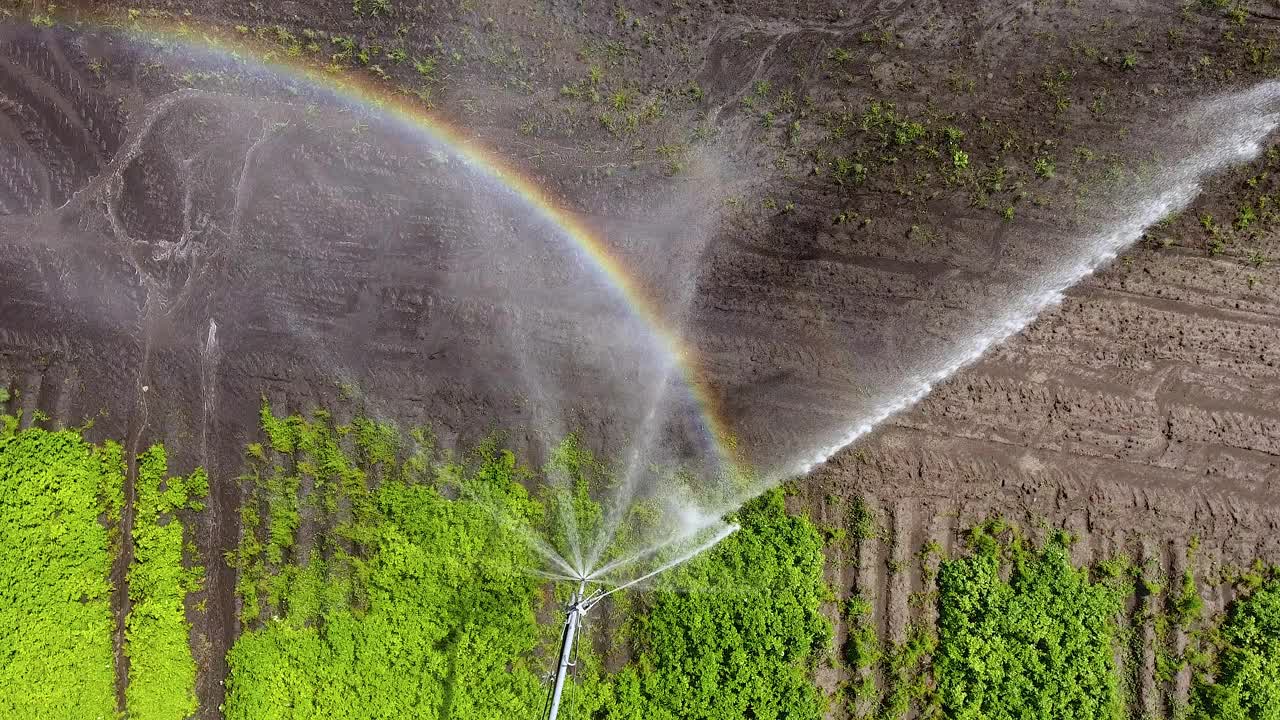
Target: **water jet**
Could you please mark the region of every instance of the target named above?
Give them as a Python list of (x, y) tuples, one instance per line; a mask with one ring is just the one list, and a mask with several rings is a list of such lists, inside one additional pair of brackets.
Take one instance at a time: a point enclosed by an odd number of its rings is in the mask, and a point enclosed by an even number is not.
[[(613, 570), (634, 563), (635, 558), (603, 567), (575, 578), (577, 586), (565, 608), (565, 621), (561, 636), (557, 665), (552, 674), (552, 683), (542, 719), (547, 720), (557, 720), (561, 704), (564, 686), (570, 669), (576, 665), (575, 649), (588, 612), (607, 597), (623, 590), (636, 586), (689, 560), (717, 544), (740, 527), (730, 523), (695, 547), (661, 564), (654, 570), (606, 589), (602, 578)], [(599, 585), (593, 592), (587, 592), (592, 584)]]

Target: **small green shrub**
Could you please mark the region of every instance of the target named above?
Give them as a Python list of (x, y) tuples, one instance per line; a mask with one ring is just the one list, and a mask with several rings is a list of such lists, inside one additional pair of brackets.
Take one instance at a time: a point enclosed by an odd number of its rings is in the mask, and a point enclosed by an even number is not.
[(1254, 207), (1249, 204), (1245, 204), (1238, 209), (1237, 216), (1235, 223), (1235, 227), (1240, 230), (1244, 230), (1250, 227), (1258, 219)]
[(711, 551), (666, 576), (632, 623), (638, 658), (615, 678), (615, 695), (606, 717), (622, 720), (736, 720), (747, 717), (798, 720), (822, 718), (823, 703), (812, 679), (812, 670), (830, 642), (832, 627), (819, 610), (829, 591), (822, 580), (822, 537), (809, 519), (787, 515), (782, 492), (773, 490), (744, 507), (738, 516), (743, 528)]
[(855, 497), (851, 503), (848, 517), (850, 534), (854, 539), (859, 541), (872, 539), (878, 536), (878, 528), (874, 514), (861, 497)]
[[(1025, 550), (1015, 534), (1012, 540), (1000, 540), (1001, 526), (989, 524), (974, 531), (972, 556), (942, 562), (939, 575), (939, 643), (934, 665), (942, 709), (948, 717), (964, 720), (1011, 720), (1031, 717), (1040, 720), (1111, 720), (1119, 710), (1120, 701), (1114, 672), (1112, 645), (1124, 593), (1089, 579), (1088, 572), (1071, 566), (1065, 537), (1054, 538), (1041, 550)], [(1001, 579), (1001, 566), (1012, 562), (1010, 581)]]
[(1280, 720), (1280, 580), (1273, 576), (1246, 597), (1234, 603), (1229, 616), (1220, 631), (1224, 646), (1214, 680), (1200, 673), (1193, 693), (1190, 717), (1194, 720)]

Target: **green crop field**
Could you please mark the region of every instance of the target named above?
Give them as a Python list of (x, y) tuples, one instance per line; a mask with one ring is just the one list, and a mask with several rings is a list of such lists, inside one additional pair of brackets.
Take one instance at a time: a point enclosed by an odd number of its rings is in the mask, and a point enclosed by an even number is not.
[[(268, 443), (250, 447), (251, 469), (244, 479), (252, 500), (243, 509), (246, 533), (232, 560), (241, 571), (244, 633), (229, 655), (231, 671), (226, 711), (228, 718), (381, 717), (456, 718), (534, 717), (546, 698), (542, 679), (555, 638), (537, 622), (554, 607), (532, 572), (535, 561), (514, 523), (547, 524), (546, 504), (557, 501), (591, 503), (588, 497), (532, 499), (522, 483), (531, 477), (511, 453), (488, 444), (459, 460), (437, 459), (423, 433), (412, 433), (405, 444), (393, 427), (364, 420), (336, 426), (327, 415), (278, 417), (265, 407), (262, 418)], [(811, 522), (787, 515), (776, 491), (741, 511), (742, 531), (673, 575), (637, 603), (628, 627), (637, 656), (617, 673), (605, 673), (588, 649), (582, 661), (583, 683), (567, 692), (567, 708), (607, 717), (738, 718), (749, 712), (760, 718), (819, 718), (822, 704), (809, 676), (832, 630), (818, 611), (823, 599), (821, 540)], [(584, 480), (600, 468), (590, 455), (570, 441), (551, 460), (557, 469)], [(305, 547), (298, 542), (302, 526), (315, 529)]]
[(75, 430), (48, 432), (39, 428), (17, 432), (13, 418), (8, 418), (0, 442), (0, 588), (0, 716), (8, 718), (113, 718), (116, 710), (110, 572), (114, 551), (113, 532), (101, 520), (118, 521), (122, 501), (123, 461), (119, 445), (90, 446)]
[[(238, 572), (241, 633), (229, 653), (225, 718), (534, 718), (543, 704), (564, 593), (530, 570), (539, 564), (524, 537), (529, 528), (554, 538), (558, 503), (573, 503), (582, 518), (600, 517), (591, 489), (609, 481), (609, 468), (571, 437), (555, 450), (546, 469), (529, 469), (494, 441), (458, 457), (435, 447), (427, 434), (361, 418), (339, 425), (327, 414), (277, 416), (265, 405), (261, 415), (263, 442), (248, 445), (243, 475), (242, 540), (225, 558)], [(1002, 520), (975, 527), (953, 558), (931, 543), (920, 555), (928, 588), (914, 597), (936, 605), (936, 623), (910, 625), (902, 642), (883, 646), (872, 623), (873, 602), (859, 595), (844, 602), (846, 679), (833, 693), (815, 682), (818, 669), (840, 661), (833, 651), (835, 592), (824, 580), (825, 546), (882, 541), (873, 514), (854, 502), (854, 534), (824, 532), (804, 515), (788, 512), (783, 490), (772, 490), (731, 517), (742, 527), (718, 546), (639, 590), (618, 595), (592, 618), (565, 701), (565, 717), (599, 719), (818, 720), (845, 694), (849, 716), (891, 720), (907, 715), (964, 719), (1120, 718), (1125, 708), (1124, 615), (1138, 585), (1162, 593), (1123, 557), (1090, 569), (1071, 564), (1069, 536), (1053, 532), (1038, 546)], [(133, 507), (125, 507), (126, 456), (119, 444), (88, 442), (80, 430), (18, 429), (18, 419), (5, 415), (0, 448), (0, 715), (7, 718), (119, 718), (180, 720), (196, 714), (199, 666), (191, 645), (191, 595), (201, 589), (203, 570), (182, 522), (201, 512), (209, 481), (202, 470), (171, 476), (164, 447), (154, 446), (138, 456)], [(1162, 664), (1195, 668), (1189, 718), (1280, 718), (1280, 583), (1271, 569), (1260, 566), (1236, 579), (1241, 595), (1224, 617), (1203, 619), (1191, 566), (1156, 624), (1190, 630), (1194, 643), (1179, 657), (1158, 648)], [(128, 676), (117, 678), (112, 568), (126, 549), (129, 609), (122, 632)], [(557, 473), (570, 479), (553, 491), (538, 478)], [(120, 533), (124, 510), (134, 512), (129, 538)]]
[(135, 516), (132, 531), (134, 555), (128, 574), (129, 595), (132, 605), (126, 624), (126, 653), (129, 659), (129, 679), (126, 696), (129, 718), (164, 720), (189, 717), (198, 709), (195, 692), (196, 668), (189, 644), (190, 626), (185, 617), (184, 602), (187, 594), (198, 589), (204, 572), (198, 565), (183, 566), (184, 543), (183, 526), (174, 516), (180, 510), (198, 511), (204, 507), (200, 500), (207, 494), (207, 477), (199, 468), (187, 477), (168, 477), (165, 449), (157, 444), (138, 458)]
[[(427, 463), (422, 448), (398, 461), (398, 435), (393, 428), (364, 421), (336, 428), (326, 416), (277, 418), (264, 408), (263, 423), (270, 445), (251, 448), (253, 467), (244, 480), (251, 499), (243, 510), (246, 534), (233, 559), (241, 573), (244, 633), (229, 653), (228, 718), (482, 718), (523, 716), (542, 702), (534, 652), (541, 634), (533, 612), (541, 600), (528, 549), (504, 519), (537, 520), (541, 510), (519, 483), (514, 456), (488, 445), (460, 462)], [(305, 546), (298, 541), (302, 525), (315, 529)]]
[[(124, 504), (125, 461), (120, 444), (91, 444), (75, 429), (49, 431), (36, 427), (19, 431), (17, 417), (2, 416), (4, 421), (0, 442), (0, 603), (0, 717), (19, 719), (117, 718), (116, 667), (113, 645), (116, 628), (112, 610), (111, 568), (122, 548), (120, 526)], [(199, 584), (201, 569), (184, 564), (184, 528), (175, 511), (197, 509), (207, 486), (202, 470), (183, 478), (168, 478), (163, 447), (153, 447), (139, 459), (136, 513), (131, 535), (132, 561), (127, 572), (132, 605), (126, 619), (123, 650), (129, 661), (125, 716), (142, 720), (182, 720), (196, 711), (196, 673), (183, 602)]]

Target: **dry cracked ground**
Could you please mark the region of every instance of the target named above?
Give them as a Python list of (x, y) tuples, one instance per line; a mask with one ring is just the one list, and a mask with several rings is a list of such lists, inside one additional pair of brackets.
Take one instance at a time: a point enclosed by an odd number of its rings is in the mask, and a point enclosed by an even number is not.
[[(50, 17), (24, 3), (10, 7), (0, 60), (0, 379), (17, 391), (12, 405), (70, 425), (98, 417), (95, 430), (138, 447), (165, 440), (177, 471), (205, 464), (214, 492), (199, 538), (209, 560), (205, 707), (217, 707), (216, 677), (235, 628), (231, 573), (218, 558), (238, 537), (236, 472), (262, 396), (289, 410), (331, 404), (357, 393), (387, 417), (433, 424), (458, 444), (496, 427), (526, 429), (515, 441), (536, 448), (539, 426), (582, 430), (601, 448), (620, 446), (644, 419), (636, 389), (656, 372), (634, 318), (582, 257), (565, 255), (554, 229), (410, 128), (333, 107), (323, 94), (188, 48), (174, 28), (219, 28), (271, 53), (354, 75), (431, 110), (521, 169), (610, 245), (700, 354), (700, 371), (753, 465), (783, 474), (958, 356), (1013, 305), (1039, 298), (1038, 278), (1083, 260), (1166, 188), (1202, 184), (1188, 206), (1124, 237), (1124, 249), (1027, 326), (797, 482), (793, 503), (829, 526), (848, 522), (831, 510), (853, 495), (868, 499), (887, 533), (828, 566), (838, 595), (869, 594), (885, 638), (899, 640), (929, 605), (909, 602), (924, 582), (913, 558), (928, 539), (952, 549), (962, 530), (993, 514), (1073, 530), (1082, 561), (1124, 551), (1177, 576), (1195, 535), (1209, 570), (1280, 558), (1280, 243), (1275, 232), (1280, 146), (1251, 125), (1257, 158), (1219, 165), (1217, 148), (1240, 140), (1233, 122), (1280, 109), (1267, 92), (1280, 21), (1264, 3), (962, 2), (391, 3), (358, 13), (344, 2), (173, 2), (130, 8), (71, 3)], [(702, 452), (693, 401), (666, 397), (662, 444), (683, 457)], [(1187, 696), (1188, 670), (1163, 684), (1148, 651), (1136, 701), (1155, 717)], [(1228, 584), (1206, 589), (1207, 611), (1221, 610), (1234, 596)], [(1179, 162), (1202, 155), (1204, 178), (1175, 176)], [(168, 31), (166, 43), (127, 40), (119, 30)], [(1252, 89), (1262, 94), (1247, 103), (1222, 98)]]

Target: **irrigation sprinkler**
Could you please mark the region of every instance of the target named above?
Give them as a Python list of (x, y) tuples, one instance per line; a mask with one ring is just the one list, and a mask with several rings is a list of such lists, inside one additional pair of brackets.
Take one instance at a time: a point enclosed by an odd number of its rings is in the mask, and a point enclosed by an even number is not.
[(591, 580), (591, 576), (579, 578), (579, 583), (566, 608), (566, 617), (560, 645), (559, 659), (546, 708), (543, 716), (544, 720), (557, 720), (561, 704), (563, 690), (569, 669), (575, 666), (574, 654), (575, 644), (583, 628), (583, 623), (588, 612), (607, 596), (637, 584), (657, 573), (652, 573), (607, 590), (598, 589), (588, 595), (588, 584)]
[(559, 713), (564, 685), (569, 669), (575, 664), (572, 659), (575, 642), (585, 615), (595, 603), (592, 596), (587, 596), (587, 580), (582, 579), (573, 594), (566, 611), (566, 619), (561, 641), (559, 659), (545, 716), (546, 720), (556, 720)]
[(662, 544), (652, 551), (633, 555), (626, 559), (575, 577), (578, 584), (565, 610), (566, 616), (561, 640), (559, 658), (549, 697), (542, 716), (543, 720), (557, 720), (561, 704), (563, 690), (569, 669), (575, 665), (574, 650), (588, 612), (606, 597), (650, 579), (684, 562), (718, 543), (726, 537), (739, 529), (737, 524), (729, 524), (694, 549), (640, 576), (607, 589), (601, 587), (588, 594), (588, 584), (605, 585), (604, 577), (624, 567), (632, 566), (666, 545)]

